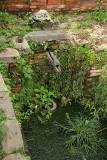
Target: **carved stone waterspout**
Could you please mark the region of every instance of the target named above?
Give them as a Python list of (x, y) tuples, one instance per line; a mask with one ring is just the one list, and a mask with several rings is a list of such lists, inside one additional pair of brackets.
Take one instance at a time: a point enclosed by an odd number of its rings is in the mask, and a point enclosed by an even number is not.
[(61, 72), (60, 63), (56, 56), (52, 53), (54, 52), (46, 52), (46, 57), (48, 62), (51, 67), (52, 65), (53, 70), (57, 73), (55, 74), (60, 74)]

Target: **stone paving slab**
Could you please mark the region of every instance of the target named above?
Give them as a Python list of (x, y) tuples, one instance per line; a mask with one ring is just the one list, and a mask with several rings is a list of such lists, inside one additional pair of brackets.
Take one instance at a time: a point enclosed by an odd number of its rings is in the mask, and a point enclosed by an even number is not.
[(18, 51), (15, 49), (11, 48), (7, 48), (1, 52), (0, 53), (0, 60), (4, 61), (8, 63), (12, 63), (18, 60), (18, 56), (20, 55)]
[(6, 154), (11, 154), (15, 148), (16, 149), (23, 148), (24, 145), (23, 144), (22, 134), (21, 133), (20, 126), (17, 120), (15, 119), (11, 119), (13, 120), (8, 120), (3, 122), (3, 124), (7, 126), (8, 128), (6, 139), (2, 141), (2, 146), (3, 152), (4, 150)]
[(19, 153), (17, 154), (11, 154), (6, 156), (3, 160), (27, 160), (26, 157), (25, 157)]
[(32, 38), (36, 41), (40, 41), (39, 42), (43, 41), (54, 40), (58, 40), (56, 41), (61, 40), (63, 40), (68, 39), (67, 32), (69, 31), (55, 30), (53, 31), (35, 31), (28, 33), (25, 37), (26, 39), (31, 38)]

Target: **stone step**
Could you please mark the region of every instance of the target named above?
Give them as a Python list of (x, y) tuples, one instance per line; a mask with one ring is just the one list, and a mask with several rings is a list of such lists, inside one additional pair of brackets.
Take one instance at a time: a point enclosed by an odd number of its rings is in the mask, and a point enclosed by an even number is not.
[(1, 52), (0, 53), (0, 60), (4, 61), (8, 63), (13, 63), (17, 61), (20, 54), (19, 53), (16, 49), (11, 48), (7, 48)]

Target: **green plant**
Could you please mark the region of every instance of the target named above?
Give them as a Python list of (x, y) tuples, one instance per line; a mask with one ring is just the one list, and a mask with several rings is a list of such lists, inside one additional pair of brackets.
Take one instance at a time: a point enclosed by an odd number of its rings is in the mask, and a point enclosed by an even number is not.
[(29, 5), (32, 3), (32, 0), (26, 0)]
[(72, 91), (70, 93), (71, 97), (75, 98), (76, 101), (77, 99), (83, 97), (84, 81), (85, 77), (85, 72), (84, 71), (80, 71), (80, 72), (76, 74), (75, 80), (73, 82), (72, 87)]
[(97, 5), (98, 5), (103, 3), (102, 0), (97, 0)]
[[(45, 89), (42, 85), (40, 89), (34, 89), (34, 95), (36, 98), (34, 100), (34, 105), (36, 106), (37, 110), (40, 109), (38, 110), (43, 109), (50, 111), (50, 110), (52, 106), (51, 98), (52, 100), (52, 98), (56, 98), (61, 95), (56, 91), (57, 92), (53, 91), (55, 92), (51, 91), (48, 91), (46, 88)], [(44, 114), (43, 112), (42, 114)]]
[(97, 20), (97, 21), (106, 22), (107, 20), (107, 10), (103, 10), (102, 8), (95, 8), (93, 13), (90, 14), (91, 18)]
[(67, 121), (65, 125), (60, 125), (57, 124), (58, 127), (61, 127), (68, 138), (68, 141), (67, 139), (66, 144), (70, 151), (72, 155), (76, 156), (75, 158), (79, 156), (80, 157), (82, 158), (84, 156), (87, 160), (87, 158), (96, 156), (100, 155), (99, 152), (100, 149), (100, 152), (103, 152), (103, 149), (101, 148), (101, 144), (104, 143), (103, 139), (102, 139), (98, 136), (97, 135), (97, 131), (99, 130), (100, 126), (100, 122), (95, 118), (89, 118), (82, 115), (74, 117), (71, 119), (68, 114), (67, 117)]
[(73, 22), (71, 23), (72, 29), (76, 30), (78, 28), (78, 24), (75, 22)]
[(46, 22), (44, 20), (40, 20), (40, 24), (44, 24)]
[(93, 82), (92, 86), (89, 90), (89, 94), (88, 92), (86, 100), (84, 96), (83, 103), (85, 105), (86, 109), (89, 109), (91, 114), (98, 117), (98, 118), (101, 117), (103, 118), (106, 117), (107, 113), (107, 88), (106, 79), (107, 71), (107, 67), (105, 64), (102, 69), (102, 74), (99, 78), (97, 82), (98, 83)]
[(93, 24), (91, 20), (89, 19), (87, 19), (87, 20), (83, 22), (78, 26), (83, 27), (92, 27)]
[(30, 156), (25, 157), (28, 159), (26, 160), (31, 160)]
[(13, 154), (16, 153), (16, 154), (19, 153), (22, 155), (26, 156), (26, 154), (23, 148), (24, 147), (21, 147), (17, 149), (15, 147), (12, 152)]
[(2, 160), (4, 158), (5, 154), (6, 153), (2, 150), (0, 150), (0, 160)]
[(5, 42), (2, 40), (0, 40), (0, 52), (6, 48)]

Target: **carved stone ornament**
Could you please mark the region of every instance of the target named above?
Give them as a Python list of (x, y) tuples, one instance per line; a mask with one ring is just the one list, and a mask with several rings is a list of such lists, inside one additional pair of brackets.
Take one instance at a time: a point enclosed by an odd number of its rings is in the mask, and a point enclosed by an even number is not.
[(49, 14), (46, 10), (41, 10), (35, 13), (34, 14), (33, 16), (29, 18), (29, 21), (31, 25), (35, 23), (36, 22), (41, 21), (39, 22), (44, 21), (45, 22), (49, 22), (53, 23), (53, 22)]

